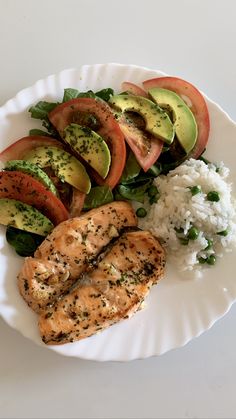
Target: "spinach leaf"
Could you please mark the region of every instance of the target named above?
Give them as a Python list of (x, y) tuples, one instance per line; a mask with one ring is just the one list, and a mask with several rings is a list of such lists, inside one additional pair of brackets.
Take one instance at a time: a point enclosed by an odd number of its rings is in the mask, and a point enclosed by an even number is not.
[(31, 113), (31, 117), (35, 119), (39, 119), (42, 120), (42, 126), (47, 129), (49, 135), (54, 137), (55, 138), (60, 138), (59, 134), (57, 132), (53, 126), (50, 122), (48, 118), (48, 113), (54, 109), (58, 104), (59, 103), (52, 103), (44, 101), (40, 101), (35, 105), (30, 108), (29, 111)]
[(182, 159), (174, 161), (175, 162), (167, 163), (163, 163), (162, 166), (162, 173), (166, 175), (167, 173), (168, 175), (169, 171), (173, 170), (184, 162), (185, 158), (182, 158)]
[(48, 132), (38, 129), (32, 129), (29, 131), (29, 135), (32, 136), (38, 135), (39, 136), (49, 136), (50, 138), (50, 134)]
[(91, 90), (86, 91), (88, 92), (82, 92), (78, 93), (77, 98), (83, 97), (94, 98), (96, 97), (95, 93)]
[(158, 176), (161, 172), (162, 174), (162, 168), (161, 166), (159, 167), (153, 165), (147, 172), (141, 171), (139, 175), (131, 181), (128, 183), (135, 183), (138, 187), (138, 185), (143, 184), (149, 181), (152, 182), (154, 178)]
[(88, 210), (113, 201), (114, 200), (112, 191), (111, 190), (108, 186), (94, 186), (96, 187), (92, 187), (88, 195), (86, 196), (83, 209)]
[(105, 88), (95, 93), (95, 95), (101, 99), (102, 99), (107, 102), (109, 101), (110, 97), (114, 95), (114, 90), (110, 88)]
[(6, 237), (7, 241), (15, 250), (17, 254), (23, 257), (32, 256), (37, 248), (42, 242), (45, 238), (36, 234), (31, 233), (26, 231), (20, 230), (14, 227), (10, 226), (8, 226), (6, 232)]
[(114, 199), (116, 201), (124, 201), (124, 197), (118, 192), (118, 188), (119, 184), (113, 191)]
[(68, 88), (64, 89), (64, 94), (62, 102), (66, 102), (70, 100), (78, 97), (79, 91), (77, 89), (71, 88)]
[(118, 185), (117, 190), (118, 194), (122, 197), (129, 200), (133, 200), (142, 203), (144, 203), (145, 195), (152, 182), (153, 181), (149, 181), (144, 184), (139, 186), (135, 186), (134, 184), (128, 185)]
[(155, 163), (155, 164), (151, 166), (149, 170), (147, 172), (148, 175), (155, 177), (159, 176), (162, 172), (162, 164), (158, 162)]
[(35, 105), (30, 107), (29, 112), (31, 113), (31, 117), (35, 119), (39, 119), (42, 120), (47, 119), (48, 115), (48, 113), (52, 111), (58, 104), (59, 103), (55, 103), (44, 101), (40, 101)]
[(131, 151), (130, 153), (127, 160), (126, 165), (119, 183), (123, 185), (131, 184), (135, 184), (136, 186), (140, 186), (140, 184), (143, 184), (151, 180), (152, 180), (159, 175), (162, 171), (162, 165), (158, 162), (152, 166), (151, 167), (147, 172), (144, 172), (139, 165), (133, 153)]
[(134, 154), (130, 151), (122, 176), (119, 183), (124, 184), (128, 183), (139, 175), (141, 168), (138, 163), (136, 159)]
[(132, 179), (128, 182), (125, 184), (131, 186), (132, 184), (133, 188), (135, 186), (140, 186), (146, 184), (148, 182), (152, 182), (154, 178), (155, 177), (151, 174), (145, 173), (146, 172), (141, 172), (136, 178)]
[(76, 98), (84, 98), (82, 97), (94, 98), (99, 97), (99, 98), (104, 100), (105, 101), (109, 101), (110, 97), (115, 94), (114, 93), (113, 89), (109, 88), (106, 88), (99, 91), (95, 93), (91, 90), (89, 90), (85, 92), (80, 92), (76, 89), (71, 88), (65, 89), (64, 92), (63, 102), (65, 102), (71, 99)]

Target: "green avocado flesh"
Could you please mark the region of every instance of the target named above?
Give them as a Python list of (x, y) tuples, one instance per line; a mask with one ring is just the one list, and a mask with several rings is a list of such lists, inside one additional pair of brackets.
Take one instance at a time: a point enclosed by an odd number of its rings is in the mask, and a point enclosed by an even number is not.
[(87, 194), (90, 191), (91, 185), (90, 179), (86, 171), (84, 166), (75, 157), (63, 150), (57, 147), (53, 146), (40, 146), (28, 152), (24, 155), (24, 159), (33, 163), (40, 166), (41, 168), (49, 166), (54, 170), (56, 174), (62, 182), (66, 182), (82, 192)]
[(0, 224), (13, 226), (18, 229), (23, 230), (43, 236), (47, 235), (51, 232), (54, 227), (50, 220), (33, 207), (19, 201), (11, 199), (6, 199), (2, 198), (4, 199), (0, 199)]
[(28, 161), (22, 160), (12, 160), (7, 162), (4, 169), (6, 170), (15, 171), (19, 171), (29, 175), (40, 182), (49, 190), (58, 197), (58, 193), (56, 187), (46, 173), (35, 164)]
[(118, 95), (112, 96), (109, 102), (113, 106), (123, 112), (127, 112), (130, 111), (135, 112), (141, 115), (145, 121), (146, 125), (145, 129), (153, 135), (167, 144), (171, 144), (174, 138), (175, 132), (174, 127), (167, 113), (161, 109), (158, 105), (154, 103), (150, 100), (140, 96), (121, 94), (123, 95)]
[(72, 123), (64, 130), (64, 135), (63, 137), (66, 143), (68, 143), (72, 149), (82, 157), (103, 179), (107, 176), (110, 168), (111, 158), (110, 151), (106, 143), (101, 136), (89, 128), (76, 124)]
[(193, 114), (190, 109), (182, 99), (182, 98), (175, 93), (169, 90), (161, 88), (151, 88), (148, 92), (151, 97), (155, 102), (159, 106), (164, 109), (168, 110), (172, 113), (173, 117), (174, 124), (176, 136), (179, 142), (184, 150), (187, 154), (192, 150), (196, 142), (198, 134), (198, 130), (195, 118)]

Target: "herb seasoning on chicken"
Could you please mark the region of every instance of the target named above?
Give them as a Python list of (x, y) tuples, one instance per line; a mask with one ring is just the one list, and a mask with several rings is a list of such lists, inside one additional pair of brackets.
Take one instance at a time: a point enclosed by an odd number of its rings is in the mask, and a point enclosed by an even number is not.
[(140, 307), (150, 288), (163, 274), (165, 263), (165, 254), (157, 240), (147, 230), (124, 233), (106, 253), (93, 271), (87, 274), (85, 280), (79, 284), (67, 295), (57, 301), (55, 305), (40, 314), (39, 327), (42, 340), (47, 344), (61, 344), (78, 340), (88, 337), (135, 313)]

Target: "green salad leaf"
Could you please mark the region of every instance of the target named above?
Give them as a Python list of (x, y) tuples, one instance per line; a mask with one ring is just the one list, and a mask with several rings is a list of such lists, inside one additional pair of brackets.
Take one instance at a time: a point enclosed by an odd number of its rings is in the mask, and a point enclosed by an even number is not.
[(114, 90), (110, 88), (105, 88), (101, 90), (96, 92), (95, 95), (101, 99), (102, 99), (107, 102), (109, 101), (110, 97), (114, 95)]
[(46, 136), (50, 137), (50, 134), (48, 132), (38, 129), (32, 129), (29, 131), (29, 135), (32, 136)]
[(147, 174), (153, 177), (155, 177), (159, 176), (162, 172), (162, 164), (158, 162), (155, 163), (155, 164), (151, 166), (149, 170), (148, 169)]
[[(128, 157), (124, 171), (119, 184), (115, 189), (114, 194), (115, 200), (133, 200), (144, 204), (145, 196), (149, 197), (149, 190), (153, 182), (154, 178), (158, 176), (162, 171), (162, 167), (159, 163), (154, 165), (146, 172), (143, 171), (139, 165), (133, 153), (131, 151)], [(151, 199), (152, 203), (156, 202), (156, 197)]]
[(89, 210), (93, 208), (99, 207), (101, 205), (109, 203), (113, 201), (114, 201), (113, 193), (112, 193), (111, 189), (107, 186), (94, 186), (96, 187), (92, 187), (88, 195), (86, 195), (86, 196), (83, 209), (85, 210)]
[(91, 90), (87, 90), (89, 91), (83, 92), (78, 93), (77, 98), (87, 97), (90, 98), (94, 98), (96, 97), (95, 93)]
[(70, 100), (78, 97), (79, 91), (77, 89), (71, 88), (68, 88), (64, 89), (64, 94), (62, 102), (66, 102)]
[(141, 170), (141, 168), (138, 163), (136, 159), (134, 154), (130, 151), (128, 156), (124, 170), (121, 178), (120, 181), (121, 184), (125, 184), (129, 183), (135, 179), (139, 174)]
[(48, 113), (52, 111), (58, 104), (58, 103), (44, 101), (40, 101), (35, 105), (30, 107), (29, 112), (31, 113), (31, 117), (35, 119), (45, 120), (48, 116)]
[(75, 98), (79, 98), (84, 97), (94, 98), (99, 97), (99, 98), (104, 100), (105, 101), (109, 101), (110, 98), (113, 94), (114, 96), (114, 90), (110, 88), (106, 88), (96, 92), (96, 93), (91, 90), (89, 90), (85, 92), (80, 92), (76, 89), (72, 88), (66, 88), (68, 89), (64, 89), (63, 103)]
[(59, 103), (43, 101), (39, 101), (36, 105), (30, 107), (29, 111), (31, 115), (32, 118), (36, 119), (40, 119), (42, 122), (42, 126), (47, 129), (48, 133), (48, 135), (52, 136), (56, 138), (59, 138), (57, 131), (55, 130), (53, 126), (50, 122), (48, 118), (48, 113), (52, 111), (58, 104)]
[(15, 250), (17, 254), (23, 257), (33, 256), (34, 253), (37, 248), (42, 242), (45, 238), (36, 234), (21, 230), (11, 226), (8, 226), (6, 232), (6, 237), (7, 241)]
[(139, 186), (135, 186), (135, 184), (131, 184), (123, 185), (122, 184), (118, 185), (117, 190), (118, 194), (124, 199), (138, 201), (136, 202), (144, 203), (145, 195), (146, 194), (148, 189), (151, 185), (152, 181), (149, 181)]

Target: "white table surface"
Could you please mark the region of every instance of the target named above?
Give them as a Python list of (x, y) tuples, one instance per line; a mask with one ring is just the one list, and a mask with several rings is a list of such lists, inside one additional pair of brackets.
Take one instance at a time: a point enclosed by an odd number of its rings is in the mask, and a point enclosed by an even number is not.
[[(0, 106), (21, 89), (32, 84), (38, 79), (66, 68), (95, 63), (116, 62), (142, 65), (184, 78), (195, 84), (211, 98), (217, 102), (236, 120), (236, 23), (236, 1), (224, 0), (167, 0), (118, 0), (0, 0)], [(38, 347), (10, 328), (0, 318), (0, 418), (173, 418), (236, 418), (236, 306), (234, 305), (226, 316), (220, 320), (208, 331), (184, 347), (155, 358), (127, 363), (98, 363), (63, 357), (45, 348)]]

